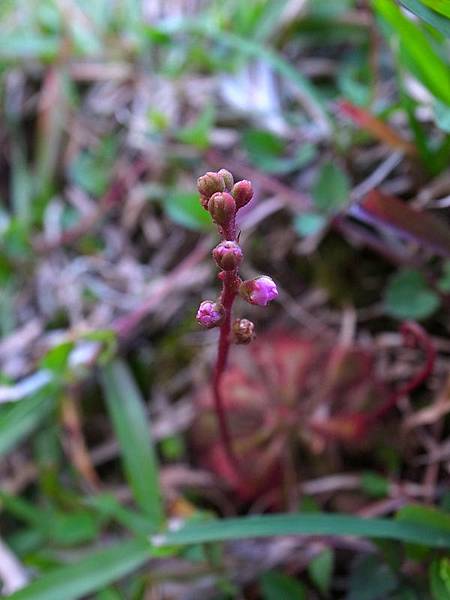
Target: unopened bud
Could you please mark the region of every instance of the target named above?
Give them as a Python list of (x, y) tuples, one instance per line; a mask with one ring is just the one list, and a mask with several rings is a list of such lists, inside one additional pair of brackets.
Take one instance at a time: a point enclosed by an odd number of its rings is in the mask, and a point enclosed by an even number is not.
[(226, 271), (230, 271), (236, 269), (242, 261), (243, 255), (241, 248), (235, 241), (223, 241), (215, 247), (212, 253), (214, 259), (219, 267), (220, 268)]
[(244, 319), (236, 319), (233, 324), (232, 329), (233, 341), (237, 344), (249, 344), (255, 337), (255, 327), (253, 322), (247, 319), (243, 318)]
[(214, 194), (211, 197), (208, 204), (208, 209), (215, 223), (219, 225), (227, 225), (234, 215), (236, 211), (236, 204), (232, 196), (226, 192), (219, 192)]
[(210, 329), (221, 325), (225, 317), (225, 310), (222, 304), (218, 302), (207, 300), (202, 301), (197, 312), (196, 318), (198, 323), (204, 327)]
[(235, 200), (237, 209), (238, 210), (250, 202), (253, 196), (253, 190), (251, 182), (247, 180), (241, 180), (234, 185), (232, 189), (232, 195)]
[(203, 208), (207, 211), (208, 211), (208, 209), (209, 197), (202, 195), (200, 195), (200, 203)]
[(218, 176), (219, 174), (223, 179), (225, 186), (226, 190), (231, 191), (231, 188), (232, 190), (234, 184), (234, 180), (233, 176), (228, 170), (224, 169), (220, 169), (218, 172)]
[(276, 285), (270, 277), (266, 276), (261, 276), (254, 279), (242, 282), (239, 289), (239, 293), (245, 300), (251, 304), (262, 306), (266, 306), (271, 301), (278, 297), (278, 291)]
[(198, 178), (197, 182), (197, 186), (199, 193), (209, 199), (213, 194), (217, 192), (221, 192), (225, 190), (225, 184), (223, 176), (219, 175), (218, 173), (212, 172), (207, 172), (206, 174)]

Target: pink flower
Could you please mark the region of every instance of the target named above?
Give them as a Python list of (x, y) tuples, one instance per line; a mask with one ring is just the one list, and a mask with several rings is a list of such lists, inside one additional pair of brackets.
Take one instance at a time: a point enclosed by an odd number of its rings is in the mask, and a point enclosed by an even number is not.
[(272, 279), (268, 276), (261, 276), (254, 279), (244, 281), (241, 285), (239, 291), (240, 295), (251, 304), (262, 306), (266, 306), (271, 301), (278, 297), (278, 291), (276, 285)]
[(220, 303), (208, 300), (204, 300), (206, 301), (202, 301), (197, 312), (196, 318), (198, 323), (204, 327), (208, 328), (213, 328), (221, 325), (223, 321), (225, 316), (225, 312), (224, 307)]

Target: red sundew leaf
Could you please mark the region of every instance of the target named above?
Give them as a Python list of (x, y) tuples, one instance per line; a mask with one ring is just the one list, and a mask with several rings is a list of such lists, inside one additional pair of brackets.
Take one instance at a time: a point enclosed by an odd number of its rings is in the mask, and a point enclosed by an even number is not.
[(416, 242), (428, 248), (433, 249), (435, 253), (444, 256), (450, 256), (450, 226), (427, 211), (420, 211), (410, 206), (396, 197), (384, 194), (377, 190), (372, 190), (356, 208), (354, 212), (355, 216), (360, 211), (373, 222), (387, 227), (393, 230), (403, 237)]
[(366, 110), (351, 103), (345, 100), (341, 100), (338, 104), (339, 109), (341, 113), (348, 117), (355, 123), (373, 135), (377, 139), (396, 149), (403, 151), (410, 156), (414, 156), (418, 153), (415, 146), (405, 139), (387, 124), (376, 117)]

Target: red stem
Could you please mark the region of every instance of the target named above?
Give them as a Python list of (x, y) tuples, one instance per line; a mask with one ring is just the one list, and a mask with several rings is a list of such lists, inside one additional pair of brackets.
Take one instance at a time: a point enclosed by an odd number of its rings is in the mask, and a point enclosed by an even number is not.
[(424, 350), (426, 357), (424, 365), (414, 376), (403, 385), (391, 393), (390, 397), (382, 404), (366, 417), (368, 422), (373, 422), (383, 417), (393, 408), (397, 405), (399, 399), (409, 394), (422, 384), (432, 373), (436, 357), (436, 350), (427, 332), (416, 322), (409, 321), (402, 324), (401, 331), (405, 344), (413, 347), (418, 346)]
[[(220, 332), (217, 356), (213, 379), (213, 389), (215, 408), (218, 421), (221, 440), (224, 448), (225, 453), (234, 471), (238, 471), (238, 461), (233, 449), (231, 435), (229, 429), (221, 391), (221, 383), (223, 375), (226, 369), (228, 356), (230, 347), (232, 307), (237, 294), (237, 279), (238, 281), (237, 269), (230, 271), (223, 271), (221, 275), (222, 281), (222, 285), (221, 302), (225, 311), (225, 316), (224, 321), (220, 328)], [(233, 217), (229, 224), (222, 228), (223, 239), (228, 240), (235, 241), (236, 233), (235, 218)]]

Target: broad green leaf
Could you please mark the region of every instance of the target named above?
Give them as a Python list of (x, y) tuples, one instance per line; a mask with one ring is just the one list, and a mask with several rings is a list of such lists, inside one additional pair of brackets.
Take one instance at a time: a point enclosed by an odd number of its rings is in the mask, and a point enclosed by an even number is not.
[(41, 360), (40, 363), (40, 367), (44, 369), (48, 369), (57, 373), (63, 374), (67, 366), (70, 354), (74, 346), (74, 342), (70, 341), (67, 341), (51, 348)]
[(450, 37), (450, 20), (438, 14), (423, 4), (421, 0), (401, 0), (401, 3), (412, 12), (422, 19), (424, 21), (439, 31), (445, 36)]
[(391, 278), (385, 291), (384, 303), (386, 312), (392, 316), (401, 319), (424, 319), (430, 316), (439, 308), (440, 302), (439, 297), (434, 291), (430, 289), (424, 277), (420, 272), (413, 269), (406, 269), (397, 273)]
[(327, 221), (325, 216), (321, 214), (312, 212), (308, 212), (296, 216), (294, 220), (294, 228), (297, 233), (301, 236), (307, 236), (316, 234), (325, 226)]
[(390, 519), (376, 518), (372, 519), (340, 514), (311, 513), (307, 514), (281, 514), (232, 518), (206, 522), (189, 523), (177, 531), (168, 531), (162, 535), (154, 536), (153, 541), (157, 546), (176, 545), (183, 545), (261, 537), (265, 537), (289, 535), (340, 535), (387, 539), (392, 539), (400, 541), (426, 544), (432, 547), (450, 548), (450, 532), (431, 526), (427, 526)]
[(285, 141), (281, 138), (269, 131), (260, 129), (249, 129), (243, 132), (241, 140), (243, 148), (247, 153), (249, 160), (257, 167), (269, 173), (284, 174), (288, 173), (300, 168), (311, 160), (314, 156), (316, 151), (312, 144), (307, 144), (300, 146), (294, 154), (290, 156), (284, 156)]
[(334, 564), (334, 553), (332, 549), (328, 548), (312, 559), (308, 566), (308, 572), (311, 579), (322, 594), (327, 595), (329, 590), (332, 579)]
[(325, 162), (322, 166), (314, 183), (311, 191), (314, 204), (319, 211), (326, 213), (331, 213), (340, 209), (349, 201), (350, 186), (348, 178), (345, 172), (332, 162)]
[(296, 579), (278, 571), (269, 571), (262, 575), (260, 582), (260, 587), (263, 600), (306, 600), (306, 590), (303, 584)]
[(125, 472), (137, 504), (148, 516), (151, 524), (157, 529), (163, 519), (160, 492), (158, 466), (151, 438), (149, 417), (146, 413), (143, 399), (129, 370), (125, 363), (119, 360), (115, 360), (104, 367), (101, 372), (101, 379), (104, 395), (120, 447)]
[(388, 596), (388, 594), (396, 589), (398, 584), (398, 579), (391, 569), (385, 564), (381, 563), (377, 556), (360, 556), (356, 561), (351, 574), (349, 584), (349, 590), (345, 600), (385, 600)]
[(0, 406), (0, 455), (5, 454), (11, 450), (39, 425), (47, 416), (54, 406), (56, 394), (55, 386), (48, 386), (37, 393), (11, 404)]
[(208, 212), (201, 206), (198, 193), (194, 193), (179, 191), (172, 191), (164, 198), (163, 205), (166, 212), (173, 221), (189, 229), (196, 230), (207, 230), (211, 228), (211, 218)]
[(429, 569), (430, 591), (431, 591), (433, 600), (448, 600), (450, 597), (450, 557), (442, 557), (434, 560), (431, 564)]
[(374, 0), (374, 5), (378, 13), (390, 26), (395, 36), (399, 39), (402, 49), (414, 65), (416, 71), (422, 82), (436, 98), (450, 105), (450, 69), (435, 51), (419, 26), (403, 14), (393, 0)]
[(148, 542), (142, 539), (138, 539), (130, 541), (122, 542), (108, 549), (95, 552), (70, 565), (58, 568), (42, 575), (27, 586), (10, 596), (9, 600), (77, 600), (83, 598), (120, 579), (136, 570), (149, 559), (151, 552)]

